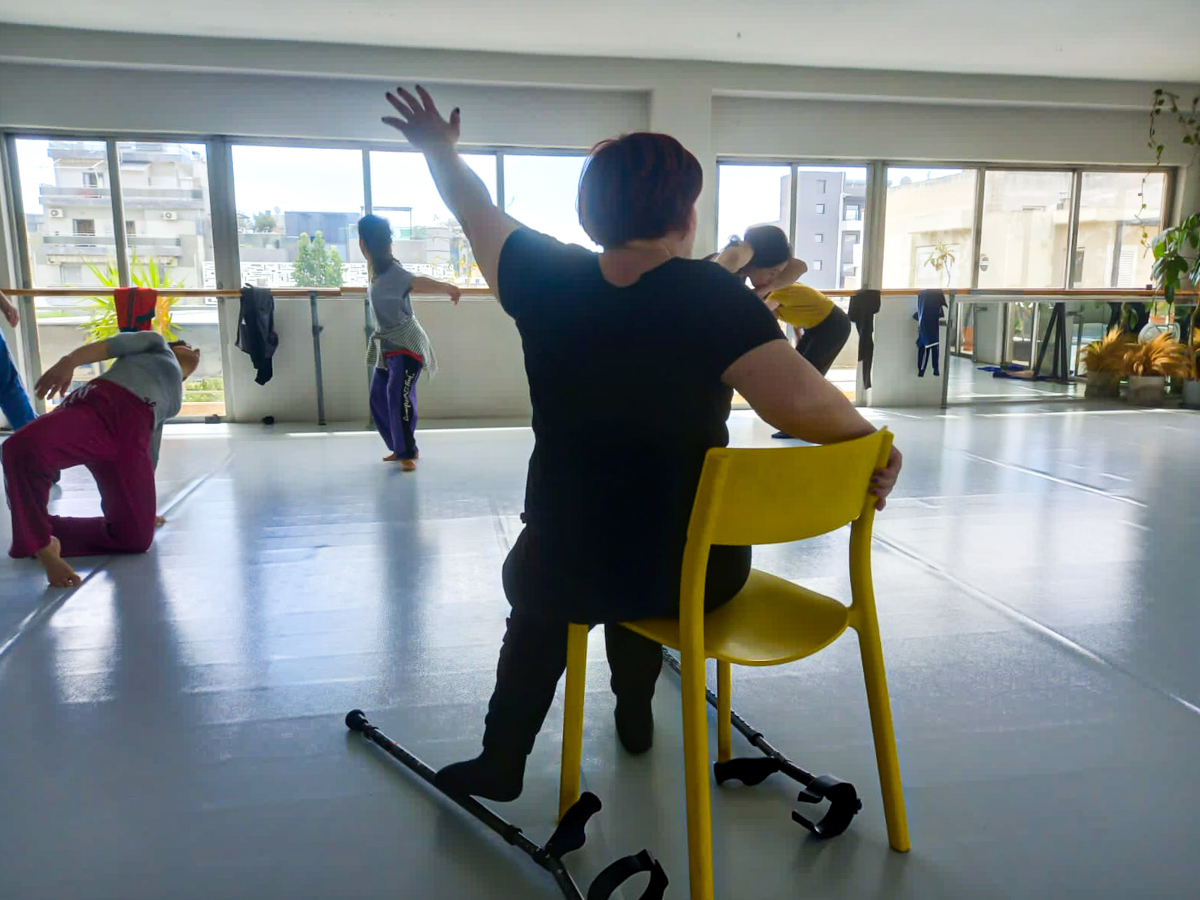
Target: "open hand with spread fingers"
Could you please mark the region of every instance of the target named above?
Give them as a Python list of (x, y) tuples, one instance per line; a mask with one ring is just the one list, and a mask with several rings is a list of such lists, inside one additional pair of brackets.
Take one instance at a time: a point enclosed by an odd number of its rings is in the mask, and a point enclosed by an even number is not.
[(74, 379), (75, 365), (65, 358), (50, 368), (40, 377), (35, 386), (35, 392), (40, 399), (52, 399), (56, 396), (65, 397), (70, 391)]
[(458, 141), (460, 133), (460, 111), (457, 107), (451, 112), (449, 120), (443, 119), (429, 93), (421, 85), (415, 85), (417, 97), (403, 87), (397, 87), (395, 92), (388, 92), (385, 97), (399, 115), (383, 117), (383, 122), (401, 132), (414, 147), (422, 151), (434, 149), (440, 146), (452, 146)]

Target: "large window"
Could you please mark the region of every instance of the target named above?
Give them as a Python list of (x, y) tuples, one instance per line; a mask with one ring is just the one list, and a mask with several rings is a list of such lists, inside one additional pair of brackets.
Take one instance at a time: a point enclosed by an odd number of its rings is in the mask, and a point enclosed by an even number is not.
[[(789, 234), (796, 256), (808, 263), (809, 271), (802, 281), (819, 289), (856, 288), (862, 285), (863, 248), (863, 212), (866, 202), (867, 169), (863, 167), (764, 165), (741, 163), (721, 163), (719, 168), (718, 215), (718, 245), (723, 246), (731, 236), (743, 234), (747, 227), (758, 224), (775, 224)], [(793, 203), (796, 210), (794, 230), (791, 222)]]
[[(863, 230), (862, 211), (867, 201), (867, 169), (862, 167), (796, 166), (795, 200), (797, 213), (795, 237), (793, 243), (795, 255), (809, 265), (809, 271), (802, 280), (816, 289), (855, 289), (862, 286), (863, 256)], [(830, 199), (818, 208), (814, 201), (822, 196)]]
[(359, 150), (239, 145), (232, 148), (241, 271), (243, 282), (266, 287), (335, 287), (367, 284), (366, 264), (357, 246), (357, 222), (364, 212), (362, 154)]
[(1155, 236), (1161, 231), (1166, 178), (1162, 173), (1116, 172), (1083, 172), (1081, 188), (1078, 233), (1074, 252), (1073, 287), (1143, 288), (1152, 282), (1153, 256), (1149, 249)]
[[(116, 254), (116, 231), (107, 143), (101, 140), (17, 139), (17, 161), (28, 242), (29, 266), (34, 287), (97, 288), (97, 294), (36, 299), (38, 348), (46, 365), (80, 344), (116, 334), (112, 289), (123, 282)], [(182, 415), (224, 415), (224, 394), (216, 306), (200, 300), (179, 301), (166, 293), (169, 288), (201, 288), (212, 265), (212, 234), (205, 149), (203, 144), (120, 142), (114, 145), (119, 159), (128, 271), (132, 283), (160, 290), (160, 310), (154, 327), (167, 336), (190, 342), (202, 348), (202, 368), (187, 382)], [(77, 369), (79, 384), (98, 376), (106, 363)]]
[(1005, 170), (988, 170), (985, 177), (978, 286), (983, 288), (1061, 288), (1065, 285), (1068, 253), (1068, 235), (1072, 209), (1072, 174), (1068, 172)]
[(973, 170), (888, 167), (887, 173), (888, 189), (885, 213), (884, 256), (882, 287), (889, 288), (970, 287), (977, 171)]
[[(370, 171), (373, 212), (389, 219), (393, 229), (393, 254), (411, 272), (470, 287), (486, 287), (462, 228), (442, 202), (423, 155), (412, 152), (373, 151), (370, 155)], [(496, 197), (496, 156), (464, 154), (464, 159), (486, 184), (494, 201)], [(357, 245), (352, 243), (348, 251), (352, 260), (362, 261)]]
[[(218, 314), (215, 298), (178, 298), (168, 295), (171, 288), (195, 289), (215, 286), (206, 146), (202, 144), (134, 141), (117, 143), (130, 280), (135, 284), (160, 290), (158, 321), (168, 337), (184, 340), (201, 350), (201, 363), (196, 373), (185, 383), (183, 416), (225, 415), (221, 344)], [(116, 270), (109, 268), (105, 281), (118, 284)]]
[[(62, 298), (38, 298), (35, 304), (39, 347), (43, 363), (49, 364), (79, 344), (110, 336), (116, 329), (111, 289), (123, 283), (116, 255), (117, 239), (107, 141), (17, 139), (17, 160), (28, 241), (29, 267), (35, 287), (97, 288), (96, 294)], [(171, 288), (200, 288), (210, 283), (213, 250), (205, 145), (155, 142), (116, 142), (130, 282), (160, 290), (159, 314), (155, 326), (168, 337), (187, 340), (202, 348), (202, 368), (188, 381), (182, 415), (224, 414), (224, 397), (216, 305), (195, 300), (180, 301), (166, 293)], [(77, 369), (80, 383), (99, 375), (105, 363)]]
[(503, 158), (504, 188), (504, 205), (507, 212), (527, 226), (550, 235), (561, 241), (599, 250), (579, 225), (577, 210), (578, 187), (586, 157), (582, 155), (537, 155), (505, 154)]
[[(87, 287), (101, 284), (100, 275), (116, 264), (114, 222), (107, 173), (107, 147), (104, 141), (22, 139), (16, 140), (17, 158), (28, 243), (27, 252), (34, 287)], [(82, 308), (79, 299), (56, 298), (38, 302), (39, 317), (76, 318)]]
[(734, 237), (741, 237), (749, 227), (762, 224), (773, 224), (790, 233), (790, 208), (791, 198), (789, 166), (721, 164), (719, 168), (718, 212), (718, 231), (717, 250), (721, 249)]

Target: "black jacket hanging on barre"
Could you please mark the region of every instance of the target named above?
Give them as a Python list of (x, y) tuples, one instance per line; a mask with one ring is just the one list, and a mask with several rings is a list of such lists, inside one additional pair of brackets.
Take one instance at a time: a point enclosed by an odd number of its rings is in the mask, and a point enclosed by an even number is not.
[(255, 382), (264, 386), (273, 376), (272, 357), (278, 345), (278, 337), (274, 330), (274, 299), (268, 288), (245, 285), (241, 290), (238, 333), (235, 345), (251, 356), (251, 361), (257, 372)]
[(868, 390), (871, 386), (871, 372), (873, 361), (873, 347), (874, 317), (881, 310), (881, 291), (873, 289), (863, 289), (854, 294), (849, 302), (848, 313), (849, 318), (856, 326), (859, 336), (859, 348), (858, 359), (862, 364), (863, 386)]

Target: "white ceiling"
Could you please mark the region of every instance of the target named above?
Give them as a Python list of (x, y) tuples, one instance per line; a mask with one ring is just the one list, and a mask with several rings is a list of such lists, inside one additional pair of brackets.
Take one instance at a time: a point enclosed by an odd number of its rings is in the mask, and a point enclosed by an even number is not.
[(744, 0), (407, 0), (205, 0), (199, 3), (170, 3), (159, 0), (0, 0), (0, 22), (152, 33), (568, 55), (590, 55), (966, 73), (982, 73), (1200, 82), (1200, 57), (1195, 38), (1198, 0), (1156, 0), (1153, 5), (1124, 0)]

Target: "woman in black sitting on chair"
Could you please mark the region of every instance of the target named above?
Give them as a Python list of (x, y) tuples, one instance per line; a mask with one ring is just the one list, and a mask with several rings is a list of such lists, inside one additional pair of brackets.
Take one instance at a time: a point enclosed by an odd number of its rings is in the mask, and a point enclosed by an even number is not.
[[(564, 672), (569, 622), (605, 624), (619, 739), (630, 753), (645, 752), (653, 741), (651, 701), (661, 664), (661, 647), (614, 624), (624, 620), (677, 614), (682, 559), (690, 511), (707, 450), (728, 444), (726, 421), (735, 388), (770, 424), (813, 443), (841, 442), (875, 432), (848, 401), (787, 344), (767, 307), (737, 277), (711, 262), (691, 260), (703, 171), (695, 157), (668, 135), (637, 133), (601, 143), (591, 154), (579, 188), (579, 217), (584, 229), (605, 250), (599, 254), (528, 229), (493, 204), (486, 187), (458, 155), (459, 111), (444, 119), (421, 87), (416, 96), (401, 88), (387, 98), (399, 115), (384, 119), (424, 153), (442, 198), (462, 225), (484, 276), (521, 334), (532, 401), (535, 442), (527, 479), (526, 525), (504, 565), (504, 586), (511, 608), (479, 758), (443, 768), (437, 779), (445, 790), (508, 802), (521, 794), (526, 760)], [(730, 600), (746, 580), (750, 564), (749, 548), (715, 548), (709, 560), (708, 608)], [(873, 487), (881, 508), (900, 470), (900, 454), (895, 452)]]

